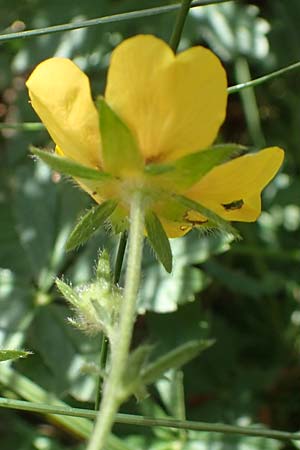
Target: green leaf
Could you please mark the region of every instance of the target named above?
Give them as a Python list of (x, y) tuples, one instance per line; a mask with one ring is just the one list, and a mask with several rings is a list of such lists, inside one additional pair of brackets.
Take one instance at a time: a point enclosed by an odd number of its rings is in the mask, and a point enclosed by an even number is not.
[(105, 181), (111, 177), (111, 175), (101, 171), (87, 167), (68, 159), (64, 157), (58, 156), (56, 154), (41, 150), (34, 147), (29, 147), (32, 153), (37, 156), (41, 159), (53, 169), (66, 175), (79, 178), (100, 181)]
[(232, 157), (240, 154), (245, 151), (245, 147), (235, 144), (225, 144), (221, 145), (217, 145), (201, 151), (187, 155), (175, 162), (172, 170), (167, 171), (165, 167), (165, 174), (163, 171), (164, 166), (161, 167), (161, 172), (157, 168), (157, 173), (162, 175), (162, 179), (167, 181), (170, 184), (174, 185), (175, 189), (186, 189), (193, 185), (197, 182), (205, 175), (216, 166), (227, 161)]
[(142, 380), (146, 385), (155, 381), (168, 370), (172, 368), (179, 368), (193, 359), (197, 356), (202, 352), (214, 344), (215, 340), (193, 340), (183, 344), (172, 350), (148, 365), (144, 369), (142, 375)]
[(22, 358), (24, 358), (32, 354), (32, 352), (17, 350), (0, 350), (0, 362), (17, 359)]
[(161, 223), (156, 215), (152, 211), (148, 211), (146, 215), (145, 221), (148, 238), (156, 254), (159, 261), (161, 262), (168, 273), (172, 272), (172, 253), (170, 245), (169, 240)]
[[(143, 274), (139, 298), (138, 309), (139, 313), (143, 314), (147, 311), (154, 311), (164, 316), (166, 313), (177, 310), (181, 306), (187, 303), (194, 301), (196, 294), (206, 289), (210, 282), (210, 278), (205, 271), (200, 269), (199, 265), (206, 261), (213, 255), (223, 253), (229, 250), (232, 236), (221, 233), (216, 233), (213, 235), (207, 233), (199, 238), (199, 233), (195, 230), (186, 235), (183, 239), (171, 239), (170, 241), (173, 257), (173, 266), (172, 273), (168, 274), (162, 266), (157, 261), (151, 248), (146, 245), (143, 260)], [(190, 324), (185, 326), (190, 329)], [(155, 289), (152, 288), (155, 283)]]
[(232, 235), (236, 238), (240, 238), (238, 231), (233, 227), (232, 227), (230, 223), (222, 218), (217, 214), (199, 203), (192, 200), (184, 196), (173, 194), (172, 197), (180, 203), (190, 210), (199, 212), (199, 213), (207, 218), (209, 222), (207, 227), (215, 227), (220, 229)]
[(130, 130), (124, 122), (120, 118), (110, 107), (102, 97), (97, 101), (100, 117), (100, 125), (102, 141), (102, 153), (106, 170), (116, 176), (120, 176), (125, 173), (129, 173), (142, 170), (144, 165), (142, 156), (140, 152), (136, 141)]
[(133, 394), (140, 400), (146, 396), (147, 392), (143, 384), (140, 377), (143, 369), (150, 354), (153, 348), (153, 346), (145, 344), (147, 345), (141, 345), (131, 352), (128, 357), (126, 370), (122, 382), (123, 385), (122, 388), (124, 392), (124, 397), (128, 397), (129, 395)]
[(78, 246), (79, 246), (86, 242), (92, 235), (109, 217), (115, 209), (118, 203), (114, 200), (108, 200), (97, 206), (89, 210), (79, 221), (72, 232), (67, 242), (66, 247), (67, 250), (71, 250)]

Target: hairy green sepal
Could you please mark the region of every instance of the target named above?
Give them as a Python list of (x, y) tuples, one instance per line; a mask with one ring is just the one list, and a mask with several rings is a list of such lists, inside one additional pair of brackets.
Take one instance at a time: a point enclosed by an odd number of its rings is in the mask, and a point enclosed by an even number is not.
[(75, 178), (80, 178), (89, 180), (102, 181), (106, 181), (112, 177), (111, 175), (101, 171), (84, 166), (71, 160), (64, 157), (59, 156), (54, 153), (38, 149), (34, 147), (30, 147), (31, 152), (36, 156), (37, 156), (41, 159), (54, 170)]
[(227, 221), (222, 218), (217, 214), (199, 203), (192, 200), (184, 196), (180, 195), (172, 194), (173, 199), (186, 208), (189, 212), (195, 211), (199, 213), (208, 219), (208, 222), (204, 225), (207, 227), (216, 228), (221, 230), (232, 235), (236, 238), (239, 238), (240, 236), (237, 230)]
[(172, 270), (172, 253), (170, 245), (169, 240), (161, 223), (156, 215), (152, 211), (148, 211), (145, 218), (146, 229), (149, 241), (158, 259), (162, 264), (169, 274)]
[(101, 135), (102, 141), (102, 153), (105, 169), (110, 173), (116, 176), (128, 175), (137, 171), (142, 171), (144, 166), (142, 155), (140, 154), (136, 140), (128, 127), (114, 111), (110, 107), (102, 97), (96, 102), (99, 110)]
[(68, 240), (66, 244), (66, 248), (68, 251), (73, 249), (85, 243), (98, 229), (108, 219), (115, 209), (117, 205), (117, 200), (108, 200), (97, 206), (90, 209), (79, 221), (71, 233)]
[(177, 160), (173, 164), (165, 165), (152, 165), (145, 170), (148, 175), (157, 177), (157, 182), (161, 182), (165, 184), (165, 186), (174, 186), (174, 188), (177, 192), (185, 190), (192, 186), (196, 183), (211, 170), (216, 166), (225, 163), (233, 157), (238, 156), (245, 151), (245, 147), (235, 144), (226, 144), (222, 145), (217, 145), (185, 156)]

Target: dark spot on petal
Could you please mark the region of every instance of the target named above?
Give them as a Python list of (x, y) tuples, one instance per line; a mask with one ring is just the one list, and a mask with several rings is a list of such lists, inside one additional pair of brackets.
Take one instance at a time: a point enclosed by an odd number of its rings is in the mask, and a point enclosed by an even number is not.
[(198, 220), (193, 220), (189, 219), (189, 213), (192, 211), (187, 211), (184, 216), (184, 220), (189, 223), (192, 227), (196, 226), (200, 226), (208, 222), (208, 219)]
[(196, 226), (200, 226), (208, 222), (208, 219), (204, 219), (206, 220), (188, 220), (188, 221), (193, 227)]
[(241, 198), (240, 200), (236, 200), (232, 202), (228, 203), (226, 203), (222, 204), (222, 205), (226, 211), (230, 211), (234, 210), (241, 209), (244, 204), (244, 202)]
[(96, 195), (97, 193), (98, 192), (94, 191), (93, 190), (92, 195)]
[(186, 225), (185, 225), (181, 225), (180, 228), (181, 231), (185, 231), (190, 227)]

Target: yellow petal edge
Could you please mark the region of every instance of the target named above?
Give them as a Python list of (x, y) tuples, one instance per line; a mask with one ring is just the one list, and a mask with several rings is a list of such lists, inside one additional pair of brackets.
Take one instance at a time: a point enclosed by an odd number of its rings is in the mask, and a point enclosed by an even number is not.
[(63, 58), (50, 58), (39, 64), (26, 82), (32, 106), (41, 119), (55, 143), (61, 150), (65, 156), (87, 166), (101, 167), (101, 150), (99, 124), (98, 114), (91, 97), (90, 86), (88, 78), (71, 60)]

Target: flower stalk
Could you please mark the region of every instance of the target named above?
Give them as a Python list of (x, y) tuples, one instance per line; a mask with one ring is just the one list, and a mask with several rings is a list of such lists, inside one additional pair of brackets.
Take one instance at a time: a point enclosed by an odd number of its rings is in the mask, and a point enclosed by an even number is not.
[[(127, 240), (127, 233), (125, 230), (121, 235), (119, 241), (115, 263), (114, 271), (113, 276), (113, 280), (115, 284), (118, 284), (121, 274), (122, 267), (126, 248)], [(103, 334), (101, 339), (100, 354), (100, 369), (103, 373), (105, 370), (107, 360), (109, 343), (107, 337)], [(102, 377), (100, 374), (97, 381), (96, 399), (95, 402), (95, 410), (98, 411), (100, 406), (102, 386)]]
[(103, 449), (115, 419), (116, 414), (122, 401), (121, 389), (123, 376), (126, 368), (135, 318), (136, 302), (140, 279), (142, 255), (144, 231), (144, 219), (143, 196), (141, 192), (138, 191), (133, 194), (130, 207), (130, 223), (129, 236), (128, 255), (125, 281), (124, 298), (122, 305), (119, 325), (117, 329), (111, 353), (111, 367), (109, 375), (104, 386), (103, 395), (93, 434), (88, 445), (87, 450), (101, 450)]
[(181, 7), (178, 13), (177, 17), (171, 37), (170, 42), (170, 46), (173, 50), (175, 54), (176, 52), (178, 47), (187, 15), (189, 11), (192, 1), (193, 0), (182, 0)]

